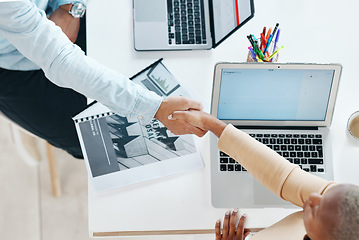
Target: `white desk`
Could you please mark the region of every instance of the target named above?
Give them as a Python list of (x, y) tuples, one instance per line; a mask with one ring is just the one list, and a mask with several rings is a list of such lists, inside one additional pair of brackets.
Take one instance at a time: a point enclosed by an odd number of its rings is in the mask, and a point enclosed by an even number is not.
[[(323, 1), (319, 0), (255, 0), (255, 17), (248, 23), (214, 50), (206, 51), (158, 52), (136, 52), (133, 47), (132, 22), (132, 0), (91, 0), (87, 12), (88, 55), (96, 59), (103, 64), (128, 76), (132, 75), (162, 56), (165, 64), (176, 77), (195, 93), (203, 103), (206, 111), (209, 111), (214, 63), (221, 61), (245, 61), (249, 45), (246, 35), (252, 33), (259, 34), (264, 26), (272, 27), (279, 21), (281, 30), (280, 42), (286, 46), (279, 54), (279, 62), (341, 63), (344, 67), (331, 130), (333, 138), (333, 149), (336, 181), (359, 184), (358, 170), (359, 166), (359, 148), (349, 144), (346, 134), (346, 121), (350, 114), (359, 108), (359, 70), (357, 58), (359, 51), (357, 44), (357, 9), (359, 9), (359, 2), (347, 0), (340, 1), (334, 0)], [(90, 236), (108, 236), (196, 233), (213, 233), (214, 224), (217, 219), (222, 218), (226, 210), (212, 208), (210, 200), (209, 137), (207, 136), (197, 141), (206, 167), (197, 172), (144, 183), (100, 195), (89, 194), (89, 226)], [(274, 209), (239, 209), (248, 214), (248, 226), (260, 226), (265, 227), (294, 210)]]

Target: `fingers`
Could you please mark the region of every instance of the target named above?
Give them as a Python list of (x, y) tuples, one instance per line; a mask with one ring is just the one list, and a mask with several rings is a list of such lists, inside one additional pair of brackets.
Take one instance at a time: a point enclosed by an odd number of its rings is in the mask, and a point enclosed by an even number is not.
[(236, 209), (234, 209), (231, 216), (230, 215), (229, 228), (229, 239), (233, 239), (236, 234), (236, 228), (237, 216), (238, 210)]
[(244, 226), (246, 218), (246, 214), (243, 214), (240, 219), (238, 225), (236, 234), (238, 238), (236, 239), (241, 239), (241, 240), (245, 238), (245, 237), (249, 235), (250, 232), (248, 231), (244, 231)]
[(215, 232), (216, 238), (214, 239), (219, 240), (223, 239), (222, 238), (221, 229), (221, 221), (219, 220), (218, 219), (215, 225)]
[(244, 240), (250, 233), (250, 231), (244, 229), (245, 222), (246, 218), (246, 214), (243, 214), (240, 218), (238, 225), (237, 227), (236, 224), (238, 216), (238, 210), (234, 209), (232, 213), (230, 211), (226, 211), (223, 223), (223, 230), (221, 235), (221, 224), (220, 220), (217, 221), (215, 227), (216, 240)]
[(183, 120), (195, 126), (204, 130), (205, 130), (203, 124), (201, 120), (200, 113), (199, 111), (174, 111), (168, 118), (171, 120)]
[(230, 211), (227, 211), (225, 214), (225, 215), (223, 223), (223, 231), (222, 233), (223, 239), (227, 239), (229, 235), (229, 227), (230, 215)]

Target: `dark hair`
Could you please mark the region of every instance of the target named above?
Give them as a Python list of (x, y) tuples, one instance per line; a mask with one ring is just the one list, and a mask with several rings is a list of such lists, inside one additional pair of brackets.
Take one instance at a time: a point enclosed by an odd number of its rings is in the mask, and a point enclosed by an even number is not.
[(332, 237), (333, 240), (342, 240), (355, 239), (359, 239), (359, 186), (354, 185), (350, 185), (349, 189), (343, 196), (340, 202), (339, 209), (339, 222), (333, 232)]

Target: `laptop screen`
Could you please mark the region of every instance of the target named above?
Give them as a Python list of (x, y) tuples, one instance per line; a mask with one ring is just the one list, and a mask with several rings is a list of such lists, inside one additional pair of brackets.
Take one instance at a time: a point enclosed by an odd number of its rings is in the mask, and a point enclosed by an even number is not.
[(319, 70), (315, 69), (244, 69), (222, 68), (219, 93), (217, 117), (222, 120), (248, 120), (271, 121), (325, 121), (334, 75), (334, 70), (330, 69)]
[(213, 35), (214, 43), (214, 47), (218, 45), (235, 31), (243, 25), (248, 21), (254, 16), (254, 7), (253, 0), (212, 0), (212, 27), (214, 28)]

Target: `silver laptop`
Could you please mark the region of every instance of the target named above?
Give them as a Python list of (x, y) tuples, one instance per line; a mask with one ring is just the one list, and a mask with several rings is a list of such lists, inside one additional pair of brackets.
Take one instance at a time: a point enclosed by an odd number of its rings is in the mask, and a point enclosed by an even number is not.
[[(239, 128), (277, 152), (289, 161), (300, 166), (304, 170), (328, 180), (333, 180), (333, 168), (330, 137), (328, 128), (331, 124), (342, 66), (337, 64), (291, 64), (259, 63), (219, 63), (215, 66), (211, 113), (218, 118)], [(211, 188), (212, 206), (220, 208), (294, 207), (294, 205), (284, 201), (266, 189), (259, 183), (240, 165), (231, 158), (217, 149), (217, 139), (212, 133), (210, 137), (211, 151)]]
[(214, 48), (251, 19), (254, 15), (254, 7), (253, 0), (237, 0), (233, 1), (213, 0), (133, 0), (134, 36), (134, 45), (136, 50), (181, 50), (204, 49)]

